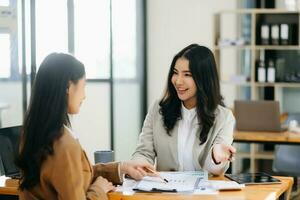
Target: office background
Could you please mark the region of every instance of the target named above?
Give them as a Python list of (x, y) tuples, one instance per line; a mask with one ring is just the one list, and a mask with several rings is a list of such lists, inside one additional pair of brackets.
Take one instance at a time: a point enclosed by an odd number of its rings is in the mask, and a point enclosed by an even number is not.
[[(86, 150), (91, 161), (93, 161), (93, 151), (114, 148), (117, 160), (129, 159), (135, 147), (145, 114), (149, 105), (161, 96), (166, 83), (166, 79), (170, 63), (175, 53), (190, 43), (197, 43), (213, 48), (214, 44), (214, 14), (222, 10), (232, 10), (243, 7), (251, 1), (187, 0), (151, 0), (147, 1), (137, 0), (92, 0), (88, 1), (76, 0), (46, 0), (42, 1), (0, 0), (1, 5), (9, 4), (9, 6), (0, 6), (0, 49), (1, 53), (0, 62), (1, 87), (0, 102), (4, 105), (1, 114), (2, 127), (21, 124), (24, 107), (24, 96), (28, 104), (30, 89), (32, 63), (37, 67), (45, 55), (53, 51), (70, 52), (83, 62), (87, 69), (87, 97), (78, 116), (72, 116), (74, 130), (78, 133), (81, 143)], [(288, 89), (284, 91), (287, 95), (283, 106), (283, 111), (300, 111), (297, 101), (300, 96), (299, 90)], [(227, 106), (232, 107), (237, 92), (234, 87), (222, 84), (222, 90)], [(26, 85), (22, 84), (22, 67), (26, 62)], [(227, 32), (235, 31), (237, 27), (235, 23), (227, 24)], [(230, 68), (235, 59), (227, 59), (228, 71), (235, 71)], [(33, 15), (30, 9), (34, 5), (36, 11)], [(12, 67), (4, 68), (5, 64)], [(34, 24), (32, 18), (36, 19)]]

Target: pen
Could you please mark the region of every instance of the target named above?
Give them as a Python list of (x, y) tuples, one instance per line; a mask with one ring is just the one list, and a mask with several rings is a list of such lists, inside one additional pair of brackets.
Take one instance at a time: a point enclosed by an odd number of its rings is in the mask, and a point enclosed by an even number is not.
[(168, 183), (169, 181), (165, 178), (161, 177), (161, 176), (158, 172), (151, 169), (147, 167), (146, 169), (148, 170), (159, 177), (162, 181)]

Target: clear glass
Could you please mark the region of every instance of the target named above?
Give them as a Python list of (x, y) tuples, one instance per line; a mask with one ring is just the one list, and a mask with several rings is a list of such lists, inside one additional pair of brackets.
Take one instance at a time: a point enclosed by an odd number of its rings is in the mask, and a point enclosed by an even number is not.
[[(137, 144), (139, 134), (141, 130), (141, 119), (142, 113), (141, 106), (142, 102), (141, 95), (141, 79), (138, 79), (137, 69), (143, 67), (143, 64), (139, 62), (137, 53), (141, 54), (142, 49), (137, 50), (138, 36), (142, 38), (142, 34), (138, 35), (137, 18), (137, 0), (112, 0), (112, 14), (113, 24), (112, 28), (113, 32), (113, 79), (114, 99), (113, 103), (114, 109), (114, 147), (116, 160), (127, 160), (131, 158), (131, 156), (135, 149)], [(130, 113), (130, 117), (128, 117), (128, 113)]]
[(137, 46), (136, 21), (136, 0), (112, 0), (113, 5), (112, 10), (113, 48), (113, 70), (114, 68), (113, 74), (115, 79), (132, 79), (136, 78), (137, 74), (136, 53)]
[[(12, 13), (15, 17), (11, 19), (10, 23), (10, 27), (9, 31), (0, 33), (0, 76), (0, 127), (5, 127), (14, 126), (22, 124), (23, 119), (22, 96), (22, 83), (20, 77), (19, 69), (20, 67), (19, 58), (21, 50), (20, 44), (21, 42), (20, 38), (22, 38), (20, 34), (18, 26), (21, 14), (20, 3), (22, 1), (12, 0), (10, 5)], [(5, 80), (1, 79), (1, 78), (5, 78)]]
[[(25, 49), (26, 71), (27, 75), (30, 75), (31, 71), (31, 44), (30, 46), (31, 40), (31, 33), (30, 10), (30, 1), (25, 1), (25, 44)], [(18, 33), (19, 47), (20, 50), (22, 49), (22, 16), (21, 9), (22, 11), (21, 3), (19, 3), (18, 6)], [(19, 62), (20, 66), (21, 66), (22, 62), (22, 56), (21, 51), (20, 51)], [(21, 73), (22, 68), (20, 67), (20, 75), (22, 72)]]
[(0, 0), (0, 6), (10, 6), (10, 0)]
[(104, 79), (110, 77), (110, 0), (92, 0), (88, 1), (76, 0), (74, 1), (75, 29), (75, 55), (85, 66), (87, 79)]
[(1, 54), (0, 65), (0, 78), (10, 78), (11, 74), (10, 72), (11, 64), (11, 60), (10, 43), (10, 34), (6, 33), (0, 33), (0, 50)]
[(139, 134), (141, 130), (141, 103), (140, 87), (139, 83), (129, 82), (115, 82), (114, 85), (114, 131), (114, 140), (115, 160), (126, 160), (130, 159), (132, 154), (136, 148)]
[(49, 54), (53, 52), (61, 52), (68, 53), (68, 33), (67, 10), (67, 0), (44, 0), (42, 1), (36, 1), (36, 57), (37, 71), (40, 64), (45, 57)]

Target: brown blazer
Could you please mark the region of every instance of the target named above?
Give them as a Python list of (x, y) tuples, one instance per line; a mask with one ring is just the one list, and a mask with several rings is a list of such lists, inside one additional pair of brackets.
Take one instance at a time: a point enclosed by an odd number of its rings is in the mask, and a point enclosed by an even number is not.
[(54, 142), (54, 154), (47, 157), (47, 158), (42, 165), (40, 176), (40, 183), (31, 189), (20, 191), (20, 200), (36, 200), (41, 199), (50, 200), (83, 200), (87, 199), (92, 200), (106, 200), (108, 195), (97, 185), (93, 183), (96, 177), (101, 176), (114, 183), (120, 183), (120, 179), (118, 171), (118, 163), (100, 164), (93, 166), (92, 167), (84, 151), (78, 141), (65, 129), (61, 138)]

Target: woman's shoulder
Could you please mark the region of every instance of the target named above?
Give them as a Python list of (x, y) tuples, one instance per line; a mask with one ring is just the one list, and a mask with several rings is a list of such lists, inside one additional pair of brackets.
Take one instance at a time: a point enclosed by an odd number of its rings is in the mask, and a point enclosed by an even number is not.
[(151, 103), (149, 107), (148, 112), (153, 112), (151, 113), (155, 112), (158, 112), (160, 109), (160, 101), (161, 100), (157, 99)]
[(216, 110), (216, 119), (219, 120), (223, 121), (227, 119), (232, 120), (234, 120), (234, 117), (232, 112), (231, 109), (228, 108), (224, 106), (220, 105), (219, 104)]
[(81, 152), (81, 147), (79, 143), (66, 128), (65, 129), (64, 127), (62, 136), (54, 142), (54, 150), (57, 151), (68, 151)]

